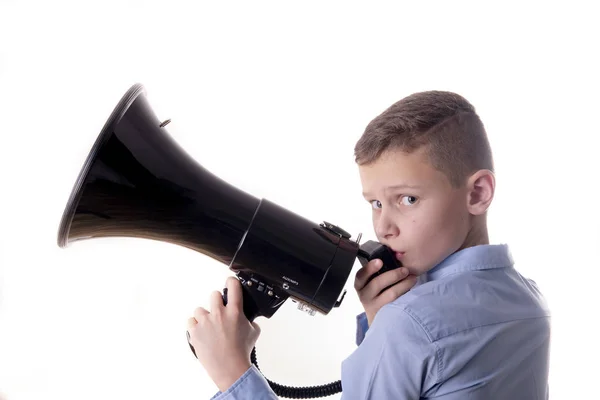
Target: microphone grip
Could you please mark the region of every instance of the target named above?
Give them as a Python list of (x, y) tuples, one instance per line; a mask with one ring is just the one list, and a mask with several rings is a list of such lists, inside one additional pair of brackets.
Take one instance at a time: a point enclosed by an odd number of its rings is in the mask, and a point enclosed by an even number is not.
[[(401, 262), (397, 259), (393, 251), (387, 246), (375, 241), (366, 241), (360, 248), (358, 254), (358, 258), (362, 266), (365, 267), (368, 263), (370, 261), (374, 259), (382, 259), (383, 265), (381, 268), (368, 278), (367, 285), (371, 280), (385, 272), (398, 268), (402, 266)], [(390, 287), (389, 286), (382, 290), (383, 291)]]

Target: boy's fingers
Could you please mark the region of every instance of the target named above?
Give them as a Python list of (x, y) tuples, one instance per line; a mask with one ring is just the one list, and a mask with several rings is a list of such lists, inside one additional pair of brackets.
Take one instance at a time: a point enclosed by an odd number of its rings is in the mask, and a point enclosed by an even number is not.
[(223, 299), (222, 295), (220, 291), (213, 291), (211, 294), (210, 299), (211, 309), (211, 313), (218, 313), (223, 307)]
[(383, 273), (372, 280), (367, 286), (364, 291), (366, 296), (371, 298), (375, 297), (381, 293), (384, 289), (397, 283), (401, 281), (407, 277), (409, 273), (408, 269), (404, 267), (400, 268), (397, 268)]
[(190, 330), (196, 327), (196, 326), (198, 322), (195, 317), (189, 317), (187, 321), (187, 329)]
[(207, 315), (209, 315), (209, 312), (205, 309), (201, 307), (197, 307), (194, 311), (194, 319), (197, 321), (201, 320), (203, 318)]
[(409, 275), (409, 276), (400, 281), (384, 291), (377, 297), (377, 301), (383, 305), (388, 303), (407, 293), (416, 283), (417, 279), (416, 275)]
[(243, 301), (242, 296), (242, 291), (241, 282), (237, 278), (233, 277), (229, 277), (226, 282), (226, 286), (228, 289), (227, 297), (228, 301), (228, 305), (230, 305), (241, 310)]
[(370, 261), (367, 265), (359, 270), (356, 275), (355, 280), (354, 286), (356, 291), (362, 290), (365, 286), (368, 279), (371, 276), (380, 269), (384, 265), (380, 259), (375, 259)]
[(409, 270), (405, 267), (400, 267), (402, 268), (397, 268), (386, 272), (380, 275), (381, 279), (379, 281), (379, 285), (381, 285), (381, 290), (402, 280), (409, 276)]

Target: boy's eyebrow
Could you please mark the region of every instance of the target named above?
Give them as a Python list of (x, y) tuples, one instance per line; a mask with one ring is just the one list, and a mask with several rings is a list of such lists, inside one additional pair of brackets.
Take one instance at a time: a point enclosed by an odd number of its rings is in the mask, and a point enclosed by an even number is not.
[[(417, 190), (422, 188), (422, 186), (420, 185), (402, 184), (399, 184), (395, 185), (389, 186), (384, 189), (386, 191), (400, 189), (406, 189)], [(366, 197), (371, 194), (368, 192), (362, 192), (363, 196)]]

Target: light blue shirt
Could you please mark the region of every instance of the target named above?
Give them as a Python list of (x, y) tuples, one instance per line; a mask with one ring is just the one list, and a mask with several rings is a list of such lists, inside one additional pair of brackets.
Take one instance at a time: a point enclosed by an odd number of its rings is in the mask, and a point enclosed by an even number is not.
[[(480, 245), (456, 252), (420, 278), (418, 282), (409, 292), (381, 308), (368, 328), (364, 312), (357, 317), (357, 348), (342, 364), (341, 375), (343, 400), (410, 400), (426, 399), (459, 400), (545, 400), (549, 398), (548, 381), (550, 343), (550, 313), (543, 297), (534, 282), (525, 278), (517, 272), (507, 245)], [(213, 400), (268, 400), (277, 398), (258, 369), (253, 365), (227, 392), (215, 394)]]

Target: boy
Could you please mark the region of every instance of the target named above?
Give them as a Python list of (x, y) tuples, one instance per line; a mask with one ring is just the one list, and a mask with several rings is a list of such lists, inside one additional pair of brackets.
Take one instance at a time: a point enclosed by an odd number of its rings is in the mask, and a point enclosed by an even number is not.
[[(511, 255), (506, 245), (489, 245), (486, 214), (494, 196), (495, 182), (492, 154), (484, 127), (472, 105), (459, 95), (450, 92), (430, 91), (413, 94), (397, 102), (370, 123), (356, 145), (355, 154), (365, 198), (372, 206), (373, 224), (378, 240), (393, 249), (405, 268), (386, 272), (365, 285), (367, 278), (380, 267), (381, 261), (373, 260), (356, 274), (355, 287), (366, 311), (358, 317), (357, 348), (342, 364), (342, 398), (346, 400), (457, 399), (547, 399), (550, 338), (550, 313), (535, 283), (524, 278), (514, 269)], [(212, 313), (198, 307), (187, 325), (199, 359), (220, 390), (214, 399), (277, 399), (266, 381), (250, 362), (249, 354), (260, 332), (258, 326), (247, 321), (241, 311), (241, 286), (231, 277), (228, 282), (230, 303), (224, 308), (219, 291), (212, 294)], [(395, 285), (378, 295), (380, 290), (397, 281)]]

